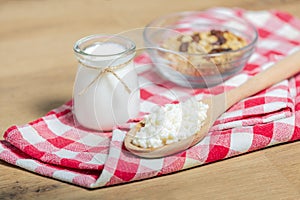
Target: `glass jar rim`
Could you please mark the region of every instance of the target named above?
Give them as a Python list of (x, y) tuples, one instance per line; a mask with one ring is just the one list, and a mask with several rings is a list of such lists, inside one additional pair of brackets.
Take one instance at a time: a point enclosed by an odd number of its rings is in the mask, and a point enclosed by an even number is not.
[[(120, 56), (124, 54), (128, 54), (135, 51), (136, 47), (135, 43), (130, 39), (126, 37), (120, 35), (114, 34), (93, 34), (95, 35), (90, 35), (82, 38), (75, 42), (74, 46), (73, 47), (74, 52), (78, 54), (83, 56), (100, 57)], [(124, 51), (119, 52), (105, 55), (97, 54), (86, 53), (85, 50), (87, 48), (83, 48), (80, 46), (92, 40), (101, 39), (105, 39), (108, 41), (113, 38), (125, 42), (129, 45), (121, 45), (125, 47)], [(106, 42), (104, 41), (106, 40), (102, 41), (100, 42)]]

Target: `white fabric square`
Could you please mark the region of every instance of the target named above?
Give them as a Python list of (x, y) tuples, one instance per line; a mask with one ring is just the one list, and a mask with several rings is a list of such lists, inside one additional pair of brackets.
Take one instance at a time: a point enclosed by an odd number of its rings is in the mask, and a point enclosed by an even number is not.
[(255, 63), (255, 61), (261, 59), (261, 55), (257, 54), (259, 53), (254, 52), (251, 56), (248, 61), (248, 63)]
[(46, 140), (45, 138), (41, 137), (37, 131), (33, 128), (31, 127), (33, 126), (24, 126), (26, 127), (19, 128), (20, 132), (22, 133), (22, 137), (28, 142), (31, 144), (35, 144), (45, 142)]
[(288, 24), (283, 25), (279, 30), (278, 29), (276, 33), (279, 35), (287, 38), (293, 40), (300, 38), (300, 31), (299, 31), (292, 27)]
[(141, 165), (154, 170), (156, 171), (161, 169), (163, 165), (164, 161), (164, 159), (162, 158), (158, 158), (160, 159), (141, 159), (140, 161), (140, 165)]
[(193, 159), (189, 158), (186, 158), (185, 161), (183, 169), (184, 168), (185, 169), (190, 167), (195, 166), (202, 164), (203, 163), (198, 160)]
[(118, 129), (115, 129), (113, 132), (113, 141), (118, 141), (123, 142), (126, 134), (127, 133)]
[(78, 156), (78, 152), (76, 152), (64, 149), (60, 149), (59, 151), (53, 153), (62, 158), (75, 158), (76, 156), (77, 154)]
[(72, 129), (73, 128), (60, 122), (59, 119), (55, 118), (48, 119), (44, 118), (44, 120), (50, 130), (54, 133), (59, 136), (61, 136), (66, 132)]
[[(262, 105), (263, 107), (264, 112), (269, 112), (276, 111), (282, 108), (286, 108), (286, 103), (284, 102), (277, 102), (275, 103), (267, 103)], [(279, 112), (278, 114), (280, 114)]]
[(62, 180), (66, 180), (72, 182), (72, 181), (77, 175), (73, 173), (66, 170), (58, 170), (53, 173), (53, 178), (57, 178)]
[(36, 162), (37, 161), (26, 159), (19, 159), (16, 161), (16, 165), (20, 167), (22, 167), (29, 170), (34, 171), (35, 171), (36, 168), (40, 166), (41, 165)]
[(210, 145), (210, 138), (212, 138), (208, 135), (207, 135), (196, 145)]
[(263, 39), (265, 40), (261, 40), (257, 45), (258, 47), (266, 49), (278, 49), (276, 48), (280, 47), (281, 43), (279, 42), (277, 41), (279, 40), (275, 40)]
[(242, 152), (246, 152), (250, 148), (252, 144), (253, 136), (251, 133), (234, 132), (231, 134), (231, 138), (230, 149), (235, 151)]
[(269, 19), (270, 21), (272, 16), (271, 14), (270, 16), (270, 13), (266, 11), (248, 11), (250, 12), (246, 12), (244, 16), (255, 25), (261, 27), (267, 26), (266, 25)]
[[(280, 97), (287, 98), (288, 94), (288, 91), (287, 90), (277, 89), (275, 90), (274, 90), (267, 92), (266, 96), (271, 97)], [(283, 103), (282, 101), (281, 103)]]
[(245, 74), (241, 74), (237, 75), (228, 80), (226, 83), (227, 86), (232, 86), (236, 87), (240, 85), (245, 82), (248, 78), (249, 76)]
[(107, 138), (98, 136), (98, 135), (91, 134), (87, 133), (84, 137), (81, 138), (79, 142), (86, 145), (94, 147), (98, 146), (99, 144), (100, 143), (105, 140), (107, 140)]
[(220, 120), (224, 119), (238, 116), (242, 116), (243, 114), (243, 110), (239, 109), (241, 110), (238, 110), (230, 112), (223, 113), (218, 119), (219, 120)]
[[(285, 124), (287, 124), (293, 127), (295, 126), (295, 115), (292, 115), (292, 116), (280, 119), (276, 122), (279, 122)], [(275, 128), (276, 130), (276, 127)]]

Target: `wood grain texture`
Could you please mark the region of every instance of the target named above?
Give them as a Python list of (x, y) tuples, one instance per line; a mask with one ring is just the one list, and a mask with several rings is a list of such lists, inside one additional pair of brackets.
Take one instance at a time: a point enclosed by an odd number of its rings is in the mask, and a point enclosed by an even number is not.
[[(73, 0), (59, 1), (51, 0), (37, 1), (33, 0), (13, 1), (0, 0), (0, 93), (0, 138), (7, 128), (14, 124), (22, 124), (35, 119), (70, 99), (77, 66), (72, 50), (72, 46), (76, 40), (84, 36), (97, 33), (116, 33), (126, 30), (142, 27), (154, 18), (167, 13), (186, 10), (200, 10), (216, 6), (239, 7), (251, 10), (279, 9), (300, 17), (300, 0), (217, 0), (203, 1), (191, 0), (187, 1), (177, 0), (153, 0), (149, 1), (133, 0), (124, 1), (120, 0), (93, 0), (79, 1)], [(270, 148), (166, 176), (128, 184), (94, 190), (89, 190), (37, 175), (12, 166), (0, 161), (0, 199), (165, 199), (300, 199), (300, 141)]]

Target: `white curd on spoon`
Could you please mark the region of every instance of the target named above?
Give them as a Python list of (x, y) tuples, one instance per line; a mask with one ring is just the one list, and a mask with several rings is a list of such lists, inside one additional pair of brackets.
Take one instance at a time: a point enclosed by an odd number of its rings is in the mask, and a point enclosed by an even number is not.
[(162, 107), (157, 107), (155, 110), (145, 117), (144, 122), (143, 121), (144, 126), (137, 132), (132, 141), (134, 145), (144, 148), (156, 148), (182, 140), (187, 138), (198, 132), (202, 128), (203, 123), (207, 116), (208, 105), (193, 99), (190, 99), (185, 102), (176, 104), (167, 104)]

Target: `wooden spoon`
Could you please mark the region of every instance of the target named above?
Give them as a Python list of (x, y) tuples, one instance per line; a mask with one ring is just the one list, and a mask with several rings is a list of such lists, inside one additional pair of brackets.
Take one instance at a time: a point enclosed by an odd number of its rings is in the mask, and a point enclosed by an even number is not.
[(204, 103), (209, 105), (209, 108), (207, 112), (207, 117), (200, 131), (189, 137), (183, 140), (174, 143), (168, 144), (158, 148), (143, 148), (136, 146), (132, 144), (132, 140), (135, 135), (140, 129), (143, 125), (143, 121), (140, 122), (133, 128), (127, 133), (124, 143), (126, 148), (132, 153), (141, 157), (152, 158), (162, 157), (177, 153), (186, 149), (200, 142), (209, 131), (209, 130), (219, 116), (227, 110), (233, 105), (241, 100), (254, 94), (294, 75), (300, 71), (300, 50), (283, 59), (266, 70), (254, 76), (238, 87), (231, 90), (215, 96), (201, 100)]

